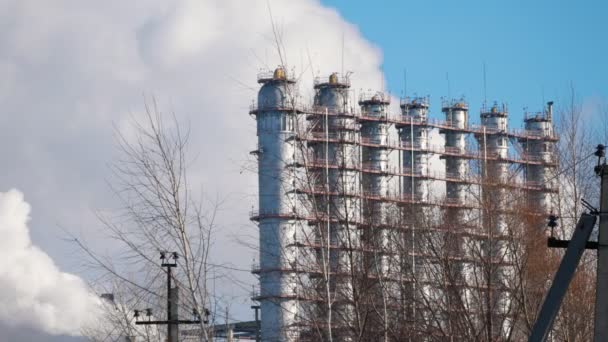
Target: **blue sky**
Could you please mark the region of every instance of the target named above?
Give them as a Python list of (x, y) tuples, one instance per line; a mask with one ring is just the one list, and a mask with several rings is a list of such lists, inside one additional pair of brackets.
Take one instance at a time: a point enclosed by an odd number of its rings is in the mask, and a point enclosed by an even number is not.
[(354, 0), (322, 0), (323, 4), (337, 9), (346, 20), (358, 26), (364, 36), (378, 46), (383, 53), (385, 72), (389, 88), (393, 94), (400, 95), (403, 89), (403, 69), (407, 69), (408, 94), (431, 95), (433, 115), (437, 116), (440, 97), (449, 95), (445, 73), (449, 74), (451, 97), (465, 96), (471, 106), (471, 112), (476, 114), (483, 100), (483, 66), (485, 62), (488, 102), (495, 100), (507, 103), (513, 119), (511, 124), (517, 127), (524, 107), (537, 112), (545, 101), (554, 100), (558, 103), (567, 99), (571, 82), (579, 99), (587, 103), (605, 102), (608, 97), (608, 66), (606, 62), (608, 23), (605, 17), (608, 12), (607, 1), (421, 1), (411, 2), (392, 0), (375, 2)]

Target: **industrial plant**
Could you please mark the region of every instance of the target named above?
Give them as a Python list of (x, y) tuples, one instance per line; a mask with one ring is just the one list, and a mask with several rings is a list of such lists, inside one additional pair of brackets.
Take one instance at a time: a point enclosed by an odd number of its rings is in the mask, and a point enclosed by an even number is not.
[(261, 333), (263, 341), (378, 340), (444, 340), (461, 341), (477, 335), (482, 340), (501, 340), (518, 335), (519, 318), (515, 311), (519, 229), (527, 222), (539, 223), (553, 210), (557, 187), (554, 180), (557, 166), (552, 101), (538, 113), (525, 113), (523, 129), (510, 129), (508, 107), (498, 103), (480, 105), (479, 124), (471, 124), (469, 104), (462, 99), (444, 99), (438, 117), (432, 117), (429, 97), (405, 97), (400, 100), (399, 113), (391, 112), (391, 95), (381, 92), (355, 92), (351, 87), (349, 76), (337, 73), (314, 79), (314, 99), (305, 102), (298, 92), (301, 85), (284, 66), (273, 71), (260, 73), (257, 80), (261, 87), (250, 112), (257, 122), (257, 148), (251, 152), (258, 160), (259, 204), (250, 217), (259, 225), (259, 259), (255, 260), (252, 272), (259, 277), (259, 288), (253, 289), (252, 298), (261, 306)]

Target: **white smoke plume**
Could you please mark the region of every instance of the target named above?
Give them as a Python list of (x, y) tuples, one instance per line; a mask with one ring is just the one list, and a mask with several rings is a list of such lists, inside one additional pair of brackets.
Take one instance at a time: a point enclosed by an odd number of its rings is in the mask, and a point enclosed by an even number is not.
[(30, 205), (24, 201), (24, 195), (16, 189), (0, 193), (0, 250), (2, 254), (0, 258), (0, 321), (12, 325), (36, 328), (52, 334), (78, 335), (83, 327), (93, 323), (99, 312), (99, 299), (89, 291), (84, 281), (75, 275), (60, 271), (50, 257), (31, 242), (28, 225)]

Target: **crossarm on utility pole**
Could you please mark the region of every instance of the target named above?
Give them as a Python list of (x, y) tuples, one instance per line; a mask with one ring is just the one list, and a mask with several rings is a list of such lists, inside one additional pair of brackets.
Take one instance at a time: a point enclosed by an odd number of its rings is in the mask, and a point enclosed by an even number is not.
[[(135, 310), (136, 325), (167, 325), (167, 342), (178, 342), (179, 338), (179, 324), (201, 324), (200, 316), (197, 311), (193, 311), (193, 315), (198, 317), (200, 319), (190, 320), (180, 320), (178, 315), (179, 311), (179, 286), (172, 287), (172, 268), (177, 266), (178, 255), (176, 252), (170, 253), (161, 251), (161, 266), (167, 268), (167, 320), (150, 320), (152, 309), (146, 309), (148, 318), (148, 321), (142, 321), (138, 320), (139, 316), (139, 310)], [(205, 309), (205, 316), (209, 315), (207, 309)], [(204, 324), (208, 323), (205, 319)]]
[(577, 224), (565, 254), (556, 274), (550, 289), (545, 298), (540, 312), (528, 341), (531, 342), (540, 342), (545, 341), (548, 335), (573, 276), (584, 251), (585, 251), (587, 242), (590, 236), (596, 221), (596, 215), (582, 214)]

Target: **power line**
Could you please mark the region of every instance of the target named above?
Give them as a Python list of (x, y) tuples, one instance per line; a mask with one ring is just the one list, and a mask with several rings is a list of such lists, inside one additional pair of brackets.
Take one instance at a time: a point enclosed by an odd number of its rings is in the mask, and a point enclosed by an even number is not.
[[(583, 162), (587, 160), (591, 157), (594, 156), (594, 153), (590, 153), (590, 154), (574, 162), (567, 168), (563, 169), (552, 177), (546, 180), (546, 184), (556, 179), (563, 174), (573, 168), (577, 166), (578, 164)], [(478, 215), (478, 216), (473, 217), (467, 221), (466, 221), (462, 224), (468, 224), (473, 222), (477, 220), (482, 217), (482, 215)], [(520, 198), (511, 198), (506, 204), (505, 202), (505, 207), (507, 207), (512, 204), (520, 200)]]

